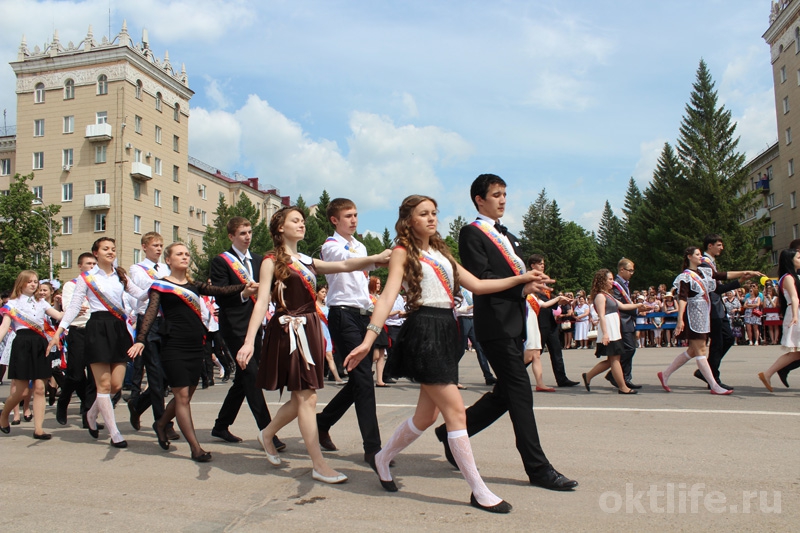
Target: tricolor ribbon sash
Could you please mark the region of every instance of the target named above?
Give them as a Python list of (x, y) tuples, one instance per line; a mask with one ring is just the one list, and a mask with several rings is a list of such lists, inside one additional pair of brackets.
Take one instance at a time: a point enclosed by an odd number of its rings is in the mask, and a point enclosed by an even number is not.
[(55, 333), (55, 330), (47, 319), (45, 318), (43, 325), (37, 323), (30, 317), (15, 308), (11, 307), (6, 304), (0, 310), (0, 316), (4, 315), (8, 315), (13, 321), (22, 326), (33, 331), (41, 336), (50, 343)]
[(316, 311), (322, 323), (324, 323), (327, 327), (328, 325), (328, 319), (325, 315), (323, 311), (318, 304), (316, 306), (315, 304)]
[(316, 299), (316, 276), (309, 270), (307, 266), (297, 259), (292, 256), (292, 261), (288, 265), (288, 267), (299, 275), (304, 286), (314, 300)]
[(538, 300), (534, 295), (530, 294), (526, 296), (526, 300), (528, 304), (535, 314), (538, 316), (540, 311), (540, 305)]
[(137, 263), (136, 266), (138, 266), (143, 269), (150, 278), (154, 280), (157, 279), (158, 275), (156, 271), (152, 268), (147, 267), (143, 264), (141, 263)]
[(520, 275), (525, 272), (525, 267), (522, 261), (514, 252), (511, 248), (506, 239), (503, 239), (500, 233), (496, 231), (494, 227), (483, 219), (477, 219), (470, 224), (481, 230), (499, 250), (502, 255), (511, 268), (515, 275)]
[(619, 291), (622, 296), (624, 303), (632, 303), (632, 301), (626, 290), (623, 288), (621, 284), (616, 281), (613, 281), (613, 286)]
[(421, 263), (424, 263), (430, 266), (433, 270), (438, 280), (446, 292), (451, 303), (451, 307), (454, 307), (454, 298), (453, 294), (454, 290), (453, 284), (448, 273), (443, 264), (425, 251), (421, 251), (419, 259)]
[(686, 269), (684, 272), (696, 283), (701, 287), (702, 291), (702, 295), (705, 301), (710, 305), (710, 298), (708, 293), (708, 289), (703, 278), (696, 272), (689, 269)]
[(311, 366), (315, 366), (309, 346), (304, 326), (307, 322), (306, 317), (301, 317), (286, 315), (282, 315), (279, 319), (279, 323), (287, 328), (290, 338), (290, 355), (299, 350), (301, 357), (305, 360), (307, 370)]
[[(242, 284), (246, 285), (252, 281), (254, 281), (249, 271), (239, 260), (239, 259), (229, 252), (223, 252), (220, 256), (225, 260), (228, 265), (233, 271)], [(250, 298), (254, 303), (256, 300), (255, 295), (251, 295)]]
[(106, 297), (102, 292), (97, 284), (95, 277), (88, 272), (83, 272), (81, 276), (88, 287), (106, 309), (116, 318), (122, 320), (125, 324), (132, 341), (135, 341), (135, 336), (132, 325), (124, 310), (117, 306)]
[(178, 297), (184, 303), (203, 321), (203, 304), (201, 298), (191, 290), (185, 288), (165, 280), (155, 280), (150, 288), (164, 294), (172, 294)]

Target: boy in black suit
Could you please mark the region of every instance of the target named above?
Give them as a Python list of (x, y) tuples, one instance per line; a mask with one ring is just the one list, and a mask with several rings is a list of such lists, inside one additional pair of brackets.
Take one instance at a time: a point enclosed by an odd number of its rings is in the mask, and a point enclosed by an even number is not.
[[(535, 287), (526, 285), (524, 289), (515, 288), (494, 294), (474, 296), (474, 317), (476, 335), (498, 380), (492, 391), (486, 394), (467, 410), (467, 432), (472, 436), (490, 425), (508, 410), (516, 437), (516, 444), (531, 484), (553, 490), (572, 490), (578, 483), (565, 477), (554, 469), (547, 459), (540, 445), (533, 409), (533, 398), (530, 381), (523, 359), (523, 344), (525, 332), (525, 294), (531, 292)], [(506, 197), (506, 184), (500, 177), (492, 174), (482, 174), (471, 185), (470, 195), (479, 213), (477, 220), (461, 229), (459, 240), (459, 251), (463, 266), (480, 279), (502, 278), (519, 274), (525, 271), (518, 239), (499, 223), (505, 211)], [(443, 424), (436, 429), (437, 438), (444, 443), (447, 460), (452, 458), (446, 439), (446, 429)], [(542, 273), (543, 282), (547, 279)]]

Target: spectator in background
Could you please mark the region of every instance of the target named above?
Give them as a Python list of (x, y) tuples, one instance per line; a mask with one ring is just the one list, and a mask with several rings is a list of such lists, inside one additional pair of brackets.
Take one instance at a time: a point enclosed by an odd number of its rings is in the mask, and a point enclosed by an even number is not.
[[(772, 345), (777, 345), (780, 340), (779, 328), (782, 324), (778, 299), (774, 287), (771, 282), (767, 282), (764, 290), (763, 313), (763, 322), (765, 327), (764, 344), (768, 342)], [(769, 337), (769, 341), (767, 341), (767, 334)]]
[(758, 287), (754, 284), (750, 284), (748, 295), (745, 299), (743, 307), (744, 309), (744, 321), (746, 328), (750, 346), (759, 345), (762, 310), (762, 301), (759, 295)]
[(578, 349), (588, 349), (588, 334), (590, 327), (590, 310), (589, 306), (586, 302), (585, 296), (578, 296), (578, 300), (577, 305), (574, 310), (576, 320), (575, 325), (575, 339)]

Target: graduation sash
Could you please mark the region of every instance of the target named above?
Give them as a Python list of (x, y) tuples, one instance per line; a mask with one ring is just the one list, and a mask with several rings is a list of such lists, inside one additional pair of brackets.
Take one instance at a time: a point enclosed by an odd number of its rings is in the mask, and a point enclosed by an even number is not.
[(314, 300), (316, 300), (316, 278), (312, 272), (301, 262), (292, 256), (292, 261), (287, 265), (290, 269), (298, 274), (304, 286)]
[(127, 315), (123, 309), (118, 307), (103, 294), (98, 285), (93, 275), (88, 272), (83, 272), (81, 276), (88, 287), (106, 309), (116, 318), (122, 320), (125, 324), (132, 341), (135, 341), (135, 336), (132, 324), (131, 324)]
[(33, 331), (41, 336), (49, 343), (52, 339), (56, 331), (47, 319), (43, 320), (43, 325), (37, 323), (30, 317), (26, 315), (16, 308), (11, 307), (6, 304), (0, 310), (0, 315), (8, 315), (13, 321), (22, 326)]
[(539, 315), (540, 307), (538, 300), (534, 295), (530, 294), (526, 296), (526, 300), (528, 304), (533, 311), (537, 316)]
[(479, 219), (472, 222), (471, 224), (481, 230), (498, 249), (503, 257), (511, 268), (515, 275), (519, 275), (525, 272), (525, 267), (522, 261), (515, 253), (506, 240), (502, 238), (500, 233), (490, 224), (484, 220)]
[(451, 279), (443, 264), (430, 255), (425, 252), (421, 252), (419, 258), (420, 262), (429, 265), (433, 270), (438, 280), (446, 292), (451, 303), (451, 307), (454, 307), (453, 284)]
[[(240, 281), (245, 285), (254, 280), (247, 269), (239, 260), (239, 259), (229, 252), (225, 251), (220, 255), (225, 261)], [(254, 303), (256, 300), (255, 295), (251, 295), (250, 298)]]
[(322, 323), (328, 326), (328, 319), (325, 315), (323, 311), (318, 304), (315, 305), (316, 311)]
[(154, 280), (157, 279), (158, 275), (156, 271), (152, 268), (147, 267), (140, 263), (137, 263), (136, 266), (138, 266), (144, 270), (150, 278)]
[(164, 294), (172, 294), (178, 297), (184, 303), (203, 321), (203, 304), (201, 298), (192, 291), (168, 281), (164, 280), (155, 280), (150, 288)]
[(624, 303), (632, 303), (632, 301), (626, 290), (623, 288), (621, 284), (616, 281), (611, 282), (615, 288), (619, 291), (624, 301)]
[(703, 278), (697, 273), (689, 269), (687, 269), (684, 271), (694, 282), (701, 286), (703, 299), (710, 305), (710, 298), (708, 293), (708, 289)]

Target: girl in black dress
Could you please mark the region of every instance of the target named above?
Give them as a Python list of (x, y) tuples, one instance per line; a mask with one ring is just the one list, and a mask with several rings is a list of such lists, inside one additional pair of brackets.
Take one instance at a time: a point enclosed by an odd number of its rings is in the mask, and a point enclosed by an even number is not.
[(540, 280), (541, 274), (535, 270), (521, 275), (502, 279), (478, 279), (457, 263), (437, 230), (437, 206), (435, 200), (427, 196), (413, 195), (405, 199), (399, 209), (399, 217), (395, 227), (397, 233), (396, 244), (389, 265), (389, 274), (383, 296), (376, 304), (364, 341), (348, 355), (343, 364), (351, 371), (368, 354), (384, 323), (402, 286), (406, 289), (408, 316), (400, 331), (390, 364), (392, 377), (408, 377), (421, 384), (415, 414), (400, 425), (372, 463), (384, 489), (391, 492), (398, 491), (389, 469), (391, 459), (415, 440), (436, 421), (441, 411), (448, 430), (448, 443), (457, 464), (472, 490), (470, 502), (474, 507), (496, 513), (508, 513), (512, 506), (492, 493), (483, 482), (475, 464), (467, 431), (465, 407), (458, 387), (458, 359), (464, 351), (453, 310), (461, 285), (478, 295), (506, 290), (521, 284)]
[(172, 388), (173, 397), (166, 407), (163, 416), (153, 424), (160, 446), (167, 451), (170, 444), (166, 436), (166, 427), (176, 417), (180, 428), (190, 446), (192, 459), (198, 462), (209, 462), (212, 454), (203, 450), (197, 440), (192, 418), (190, 403), (202, 371), (206, 330), (205, 325), (207, 311), (200, 295), (223, 296), (239, 293), (246, 299), (255, 293), (257, 289), (253, 283), (221, 287), (195, 282), (186, 274), (191, 261), (189, 249), (182, 243), (173, 243), (164, 250), (164, 259), (171, 272), (170, 276), (154, 282), (149, 291), (149, 302), (142, 325), (137, 333), (136, 343), (128, 350), (128, 355), (133, 359), (141, 354), (150, 329), (161, 308), (164, 318), (161, 335), (161, 360), (168, 385)]

